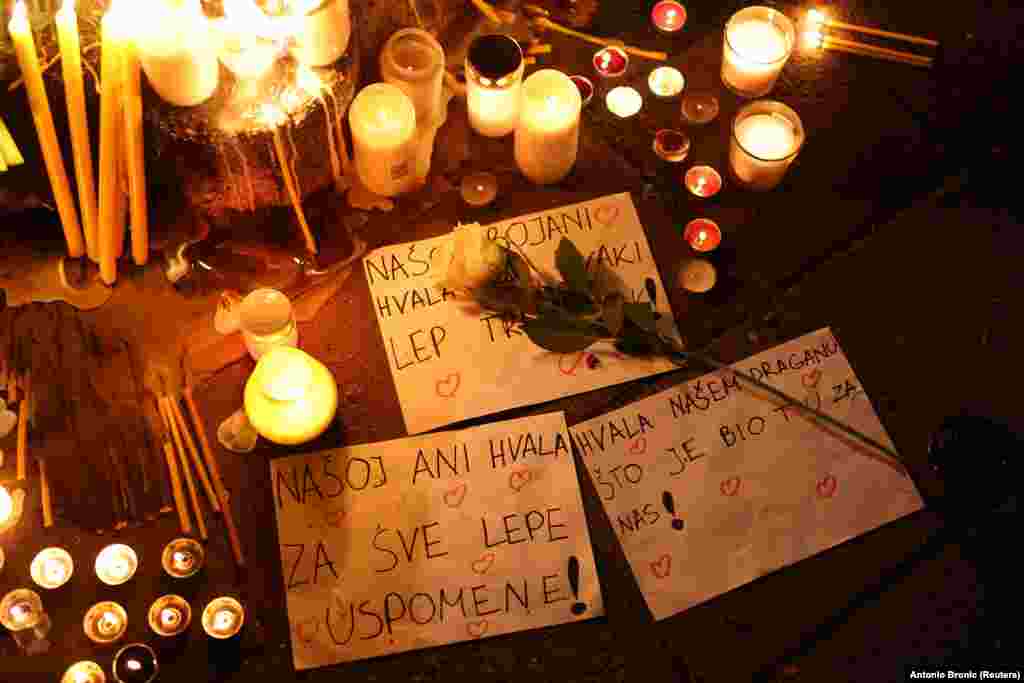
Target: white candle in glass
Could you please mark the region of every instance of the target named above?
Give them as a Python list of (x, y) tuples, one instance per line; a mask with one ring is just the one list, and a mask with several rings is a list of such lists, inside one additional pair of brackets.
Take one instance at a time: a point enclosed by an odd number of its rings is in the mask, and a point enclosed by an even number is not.
[(349, 119), (353, 140), (355, 167), (361, 181), (370, 191), (383, 196), (394, 196), (414, 189), (417, 180), (415, 171), (416, 151), (416, 112), (412, 102), (401, 89), (391, 84), (377, 83), (368, 86), (358, 93), (350, 106)]
[(737, 179), (748, 188), (758, 190), (772, 189), (781, 182), (789, 166), (795, 158), (804, 140), (804, 133), (801, 121), (794, 110), (780, 103), (769, 101), (758, 101), (741, 109), (733, 124), (733, 131), (730, 147), (730, 164)]
[(781, 13), (771, 8), (754, 6), (737, 12), (726, 25), (724, 40), (722, 72), (723, 83), (737, 94), (746, 97), (759, 97), (771, 91), (783, 67), (791, 54), (795, 39), (795, 32), (792, 22)]
[(216, 46), (208, 19), (203, 14), (198, 0), (176, 3), (164, 1), (151, 3), (146, 11), (148, 20), (137, 27), (136, 41), (143, 70), (153, 88), (161, 98), (176, 106), (196, 106), (211, 97), (219, 84), (219, 66)]
[(291, 54), (298, 62), (311, 66), (326, 66), (335, 62), (346, 52), (351, 36), (351, 21), (349, 0), (292, 0), (290, 7), (294, 17), (294, 42), (290, 50)]
[(467, 107), (470, 124), (476, 132), (486, 137), (503, 137), (515, 130), (520, 117), (523, 82), (522, 78), (525, 65), (520, 47), (515, 40), (507, 36), (494, 34), (482, 36), (474, 40), (468, 52), (465, 65), (467, 88)]
[(407, 28), (398, 31), (390, 37), (381, 50), (380, 61), (382, 80), (398, 87), (411, 99), (416, 111), (418, 125), (422, 127), (436, 123), (443, 117), (442, 97), (445, 56), (442, 46), (431, 34), (421, 29)]
[(540, 184), (554, 183), (560, 181), (570, 172), (577, 158), (582, 100), (578, 89), (567, 75), (552, 69), (541, 69), (525, 80), (523, 87), (523, 104), (522, 113), (514, 136), (514, 153), (517, 164), (524, 175), (533, 182)]

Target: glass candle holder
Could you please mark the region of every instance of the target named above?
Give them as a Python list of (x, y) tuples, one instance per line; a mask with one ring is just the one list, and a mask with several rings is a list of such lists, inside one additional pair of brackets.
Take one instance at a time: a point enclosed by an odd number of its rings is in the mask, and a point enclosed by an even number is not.
[(17, 589), (7, 593), (0, 601), (0, 624), (9, 631), (19, 647), (30, 655), (45, 652), (49, 647), (47, 636), (51, 628), (51, 622), (43, 607), (41, 599), (38, 594), (28, 589)]
[(691, 143), (690, 137), (680, 131), (669, 129), (663, 129), (656, 132), (653, 143), (653, 150), (660, 159), (672, 163), (680, 163), (687, 158)]
[(586, 77), (581, 75), (575, 75), (570, 77), (570, 79), (576, 86), (579, 91), (581, 98), (583, 107), (586, 107), (593, 97), (594, 93), (594, 87), (592, 81)]
[(382, 47), (379, 60), (382, 80), (398, 87), (410, 98), (416, 111), (417, 126), (421, 127), (434, 124), (443, 117), (442, 105), (443, 77), (445, 69), (445, 56), (442, 46), (429, 32), (416, 28), (406, 28), (398, 31), (391, 36)]
[(86, 660), (75, 663), (66, 670), (61, 679), (61, 683), (106, 683), (106, 676), (103, 670), (96, 662)]
[(628, 69), (629, 63), (629, 55), (621, 48), (617, 46), (607, 46), (597, 51), (592, 58), (592, 63), (596, 73), (601, 77), (606, 79), (622, 77)]
[(464, 201), (470, 206), (479, 207), (485, 206), (491, 203), (497, 195), (498, 184), (496, 176), (487, 172), (477, 172), (465, 176), (462, 180), (460, 187), (460, 193)]
[(708, 123), (716, 118), (719, 112), (719, 102), (717, 97), (711, 93), (701, 92), (691, 92), (683, 96), (681, 104), (681, 113), (684, 120), (693, 125), (702, 125)]
[(532, 74), (525, 82), (523, 88), (523, 109), (521, 118), (514, 137), (514, 156), (521, 173), (536, 184), (558, 183), (569, 174), (577, 158), (582, 100), (575, 84), (562, 72), (552, 69), (542, 69)]
[(173, 540), (166, 545), (162, 553), (161, 563), (164, 570), (171, 577), (180, 579), (192, 577), (202, 569), (205, 559), (205, 550), (199, 542), (189, 538), (179, 538)]
[(120, 649), (115, 656), (112, 667), (114, 679), (118, 683), (150, 683), (156, 679), (159, 669), (157, 658), (153, 649), (143, 643), (132, 643)]
[(191, 608), (189, 604), (183, 597), (175, 595), (166, 595), (157, 599), (151, 606), (148, 613), (148, 622), (151, 630), (159, 636), (166, 637), (171, 637), (179, 635), (187, 629), (191, 622)]
[(378, 195), (390, 197), (410, 191), (417, 185), (416, 163), (418, 148), (416, 137), (416, 112), (413, 103), (401, 89), (389, 83), (376, 83), (363, 88), (349, 106), (349, 120), (352, 133), (354, 162), (359, 178), (370, 191)]
[(683, 237), (694, 250), (700, 252), (709, 252), (715, 249), (721, 243), (722, 235), (720, 228), (714, 221), (704, 218), (698, 218), (689, 222), (684, 228)]
[(741, 10), (732, 16), (725, 29), (722, 70), (721, 74), (723, 83), (736, 94), (745, 97), (760, 97), (771, 91), (783, 67), (792, 53), (796, 36), (793, 24), (785, 15), (769, 7), (754, 6)]
[(733, 123), (729, 155), (731, 168), (736, 179), (749, 189), (764, 191), (774, 188), (781, 182), (789, 166), (796, 157), (805, 139), (805, 135), (801, 120), (794, 110), (779, 102), (763, 100), (748, 104), (738, 112)]
[(711, 290), (717, 282), (717, 272), (713, 264), (704, 259), (692, 259), (681, 267), (677, 277), (677, 282), (681, 288), (694, 293), (703, 293)]
[(95, 570), (98, 578), (106, 585), (117, 586), (127, 582), (134, 576), (138, 566), (138, 557), (134, 550), (129, 546), (122, 544), (111, 544), (102, 549), (95, 562)]
[(690, 168), (684, 175), (683, 181), (690, 193), (699, 198), (709, 198), (714, 196), (721, 190), (723, 182), (721, 176), (713, 167), (705, 165), (698, 165)]
[(337, 406), (337, 384), (329, 369), (313, 357), (299, 349), (288, 347), (275, 347), (262, 357), (247, 381), (244, 391), (244, 407), (246, 415), (253, 428), (262, 436), (272, 442), (283, 445), (296, 445), (310, 441), (324, 432), (334, 417)]
[(89, 640), (98, 645), (106, 645), (119, 641), (124, 635), (127, 628), (127, 615), (123, 607), (116, 602), (105, 601), (93, 605), (86, 613), (83, 620), (83, 629)]
[(309, 66), (320, 67), (332, 64), (346, 52), (351, 36), (351, 20), (349, 0), (293, 0), (290, 4), (293, 13), (294, 39), (290, 48), (291, 55), (299, 62)]
[(642, 107), (643, 99), (639, 92), (634, 88), (627, 86), (618, 86), (609, 91), (606, 96), (606, 105), (610, 112), (620, 118), (630, 118), (639, 112)]
[(675, 0), (662, 0), (652, 7), (651, 18), (652, 22), (658, 31), (667, 34), (674, 34), (681, 30), (686, 23), (687, 15), (685, 7), (680, 3)]
[(231, 638), (239, 633), (244, 623), (244, 609), (238, 601), (230, 597), (219, 597), (210, 602), (203, 611), (202, 622), (204, 630), (209, 637), (221, 640)]
[(50, 547), (39, 552), (33, 560), (30, 566), (30, 571), (33, 581), (42, 588), (49, 589), (56, 589), (63, 585), (71, 578), (73, 571), (73, 561), (71, 556), (64, 548)]
[(239, 309), (239, 323), (245, 345), (253, 359), (258, 360), (270, 349), (279, 346), (298, 346), (298, 331), (291, 303), (287, 296), (277, 290), (269, 288), (260, 288), (248, 294), (243, 300)]
[(678, 96), (683, 90), (685, 86), (685, 78), (681, 71), (671, 66), (660, 66), (651, 71), (648, 78), (648, 85), (652, 93), (658, 98), (667, 100)]
[(522, 50), (518, 42), (508, 36), (497, 34), (479, 36), (471, 42), (465, 62), (465, 71), (467, 83), (467, 106), (470, 124), (477, 133), (486, 137), (502, 137), (514, 131), (519, 121), (522, 102), (523, 75), (525, 67)]

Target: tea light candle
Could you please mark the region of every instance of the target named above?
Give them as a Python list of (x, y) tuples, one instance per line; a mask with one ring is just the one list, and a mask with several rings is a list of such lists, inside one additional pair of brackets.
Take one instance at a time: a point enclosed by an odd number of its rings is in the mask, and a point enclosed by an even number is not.
[(111, 544), (102, 549), (95, 562), (95, 570), (98, 578), (105, 584), (112, 586), (120, 585), (130, 580), (134, 575), (138, 566), (138, 559), (134, 550), (129, 546), (122, 544)]
[(191, 609), (189, 603), (182, 596), (172, 595), (166, 595), (159, 598), (151, 605), (148, 615), (148, 622), (150, 627), (158, 636), (171, 637), (182, 634), (191, 623)]
[(728, 22), (725, 31), (722, 76), (723, 83), (737, 94), (744, 97), (757, 97), (767, 94), (773, 87), (783, 67), (791, 54), (795, 39), (795, 30), (792, 23), (785, 15), (771, 8), (755, 6), (738, 11)]
[(351, 21), (349, 0), (292, 0), (288, 4), (294, 17), (293, 42), (290, 50), (291, 54), (298, 62), (315, 67), (326, 66), (334, 63), (346, 52), (351, 36)]
[(708, 198), (713, 196), (721, 190), (722, 186), (722, 177), (714, 168), (704, 165), (698, 165), (690, 168), (686, 173), (684, 177), (684, 183), (688, 190), (694, 195), (701, 198)]
[(710, 93), (689, 93), (682, 98), (681, 111), (683, 117), (688, 123), (696, 125), (703, 125), (715, 119), (719, 111), (719, 99)]
[(570, 79), (576, 86), (580, 94), (582, 102), (582, 106), (585, 107), (592, 99), (594, 92), (594, 87), (591, 80), (581, 75), (575, 75), (570, 77)]
[(4, 531), (15, 524), (20, 516), (20, 505), (16, 504), (23, 498), (24, 493), (20, 491), (15, 491), (13, 497), (5, 486), (0, 485), (0, 532)]
[(51, 627), (51, 622), (43, 607), (42, 602), (38, 594), (31, 590), (22, 588), (8, 592), (0, 601), (0, 624), (10, 631), (17, 645), (29, 654), (38, 654), (46, 651), (50, 646), (47, 636)]
[(217, 639), (227, 639), (237, 634), (241, 629), (244, 622), (244, 609), (238, 601), (230, 597), (220, 597), (210, 602), (203, 611), (202, 620), (204, 630), (208, 636)]
[(524, 82), (522, 115), (514, 137), (514, 154), (517, 165), (523, 174), (534, 183), (545, 184), (558, 182), (568, 175), (576, 161), (578, 150), (580, 119), (582, 100), (575, 84), (564, 73), (551, 69), (543, 69), (534, 73)]
[(521, 48), (515, 40), (508, 36), (495, 34), (481, 36), (473, 40), (467, 53), (465, 68), (467, 83), (467, 109), (471, 126), (478, 133), (487, 137), (502, 137), (516, 130), (522, 105), (523, 76), (525, 65)]
[(705, 218), (698, 218), (689, 222), (684, 228), (683, 237), (695, 251), (702, 252), (709, 252), (713, 250), (721, 243), (722, 235), (721, 231), (715, 222)]
[(277, 444), (294, 445), (309, 441), (323, 433), (334, 417), (337, 406), (337, 388), (333, 375), (322, 363), (299, 349), (290, 347), (274, 347), (261, 357), (244, 389), (244, 406), (246, 415), (252, 425), (261, 436)]
[(274, 289), (268, 288), (260, 288), (247, 295), (242, 301), (239, 311), (239, 323), (245, 345), (253, 359), (257, 360), (271, 348), (278, 346), (298, 346), (298, 329), (293, 314), (292, 304), (286, 295)]
[(652, 70), (648, 78), (648, 85), (652, 93), (657, 97), (663, 99), (670, 99), (679, 95), (683, 90), (685, 86), (685, 78), (681, 71), (671, 66), (662, 66)]
[(162, 555), (162, 567), (167, 574), (174, 578), (189, 578), (199, 572), (205, 562), (205, 550), (199, 542), (189, 538), (179, 538), (171, 541), (164, 548)]
[(114, 678), (117, 683), (151, 683), (157, 676), (159, 669), (156, 653), (147, 645), (140, 643), (133, 643), (122, 648), (115, 656), (112, 667)]
[(680, 269), (677, 280), (681, 288), (696, 293), (704, 293), (713, 288), (717, 280), (717, 271), (711, 263), (703, 259), (692, 259)]
[(801, 121), (794, 110), (783, 104), (771, 101), (757, 101), (740, 110), (734, 122), (729, 156), (732, 169), (737, 179), (751, 190), (770, 190), (781, 182), (789, 166), (795, 158), (804, 140), (804, 133)]
[(497, 193), (497, 179), (493, 174), (485, 172), (480, 172), (466, 175), (461, 182), (460, 193), (464, 201), (471, 206), (478, 207), (485, 206), (493, 201)]
[(643, 99), (639, 92), (634, 88), (627, 86), (620, 86), (610, 90), (606, 96), (606, 104), (610, 112), (621, 118), (628, 118), (633, 116), (641, 110)]
[(651, 14), (651, 20), (655, 27), (661, 32), (668, 34), (673, 34), (681, 30), (685, 24), (687, 19), (687, 13), (684, 6), (674, 0), (662, 0), (653, 7)]
[(445, 70), (445, 55), (442, 47), (430, 32), (415, 28), (406, 28), (398, 31), (390, 37), (381, 50), (380, 61), (382, 80), (398, 87), (410, 98), (416, 111), (417, 124), (421, 127), (436, 123), (443, 119), (446, 112), (442, 109), (443, 77)]
[(77, 662), (66, 670), (61, 679), (61, 683), (106, 683), (106, 677), (101, 667), (95, 662), (86, 660)]
[(684, 132), (668, 129), (662, 129), (656, 133), (653, 143), (653, 149), (657, 156), (663, 160), (672, 163), (679, 163), (685, 160), (688, 155), (691, 144), (690, 138)]
[(415, 169), (417, 147), (415, 138), (416, 128), (416, 112), (413, 103), (404, 92), (395, 85), (384, 83), (377, 83), (365, 87), (356, 97), (349, 107), (349, 119), (353, 141), (355, 167), (361, 181), (370, 191), (382, 196), (395, 196), (414, 189), (417, 181)]
[(65, 584), (71, 577), (73, 570), (73, 561), (71, 556), (64, 548), (50, 547), (39, 552), (33, 560), (30, 566), (30, 571), (33, 581), (42, 588), (55, 589)]
[(165, 2), (150, 3), (146, 10), (150, 20), (139, 24), (135, 33), (142, 68), (155, 92), (164, 100), (176, 106), (195, 106), (211, 98), (219, 83), (219, 69), (217, 43), (213, 38), (211, 25), (197, 0), (179, 3)]
[(123, 607), (116, 602), (105, 601), (93, 605), (87, 612), (83, 620), (83, 629), (89, 640), (98, 645), (105, 645), (113, 643), (122, 638), (127, 628), (127, 616)]
[(615, 78), (623, 76), (628, 69), (629, 61), (629, 56), (623, 49), (617, 46), (607, 46), (596, 52), (593, 57), (592, 61), (595, 71), (603, 78)]

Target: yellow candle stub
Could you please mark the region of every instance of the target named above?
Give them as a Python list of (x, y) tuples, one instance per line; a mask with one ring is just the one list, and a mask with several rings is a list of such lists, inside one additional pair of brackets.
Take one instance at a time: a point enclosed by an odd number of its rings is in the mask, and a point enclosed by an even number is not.
[(249, 421), (260, 435), (272, 442), (284, 445), (294, 445), (304, 443), (317, 437), (328, 427), (335, 414), (337, 406), (337, 387), (333, 376), (327, 367), (305, 352), (293, 347), (273, 347), (261, 357), (244, 390), (244, 408)]

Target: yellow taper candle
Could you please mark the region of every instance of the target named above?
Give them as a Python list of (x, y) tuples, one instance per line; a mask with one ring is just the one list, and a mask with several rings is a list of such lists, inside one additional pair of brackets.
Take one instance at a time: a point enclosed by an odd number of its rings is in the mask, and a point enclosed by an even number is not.
[[(138, 265), (144, 265), (148, 259), (148, 221), (141, 90), (141, 70), (138, 49), (134, 40), (126, 34), (123, 46), (122, 59), (122, 98), (124, 114), (124, 129), (126, 137), (126, 167), (128, 175), (131, 236), (133, 260)], [(119, 6), (118, 12), (126, 12), (126, 6)], [(119, 21), (124, 22), (127, 17), (122, 15)]]
[(120, 99), (121, 63), (124, 33), (120, 25), (116, 7), (109, 9), (102, 22), (101, 72), (100, 153), (99, 241), (98, 248), (101, 279), (111, 286), (117, 279), (117, 251), (116, 240), (123, 237), (122, 213), (119, 209), (120, 200), (118, 196), (120, 189), (118, 160), (122, 120)]
[(41, 149), (65, 236), (69, 255), (78, 258), (84, 253), (85, 247), (74, 203), (45, 89), (40, 66), (24, 0), (17, 0), (8, 27), (22, 73)]
[(87, 253), (92, 260), (98, 260), (97, 239), (97, 203), (91, 146), (83, 81), (78, 20), (74, 0), (65, 0), (56, 16), (56, 23), (73, 151), (73, 156), (80, 211)]

